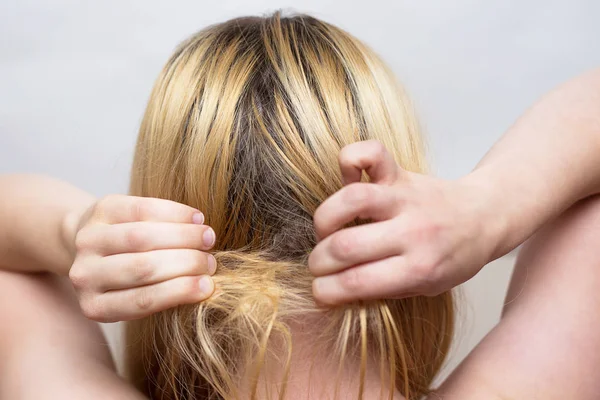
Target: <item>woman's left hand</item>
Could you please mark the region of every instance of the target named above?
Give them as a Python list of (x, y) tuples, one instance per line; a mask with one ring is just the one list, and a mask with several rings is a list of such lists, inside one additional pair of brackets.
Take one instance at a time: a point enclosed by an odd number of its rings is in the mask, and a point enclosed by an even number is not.
[[(506, 222), (495, 192), (493, 202), (488, 187), (468, 177), (455, 181), (449, 181), (406, 171), (399, 167), (381, 143), (374, 141), (353, 143), (344, 148), (340, 155), (340, 166), (346, 186), (322, 203), (314, 215), (314, 223), (319, 241), (309, 258), (309, 268), (316, 277), (313, 283), (314, 296), (320, 304), (337, 304), (364, 299), (397, 298), (419, 295), (435, 295), (448, 290), (472, 277), (486, 264), (502, 254), (497, 253)], [(343, 227), (356, 218), (371, 219), (372, 223), (345, 228)], [(371, 183), (359, 183), (363, 169), (371, 177)]]

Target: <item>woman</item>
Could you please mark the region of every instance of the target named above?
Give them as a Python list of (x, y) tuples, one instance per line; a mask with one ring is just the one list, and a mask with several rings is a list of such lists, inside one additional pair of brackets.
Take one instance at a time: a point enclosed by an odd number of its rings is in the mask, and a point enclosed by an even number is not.
[[(212, 282), (197, 275), (215, 272), (217, 292), (203, 304), (164, 311), (143, 320), (130, 329), (130, 364), (137, 386), (155, 398), (192, 398), (212, 394), (227, 398), (276, 395), (292, 398), (341, 396), (415, 398), (425, 394), (446, 352), (453, 318), (449, 295), (361, 303), (325, 311), (312, 305), (306, 255), (315, 244), (310, 217), (314, 214), (322, 249), (333, 249), (336, 228), (357, 217), (379, 221), (391, 218), (389, 207), (362, 209), (361, 193), (379, 191), (383, 199), (399, 178), (418, 183), (418, 175), (397, 170), (396, 163), (415, 172), (424, 172), (419, 141), (405, 98), (390, 89), (394, 82), (375, 56), (348, 35), (327, 24), (305, 17), (282, 19), (277, 15), (271, 18), (237, 20), (208, 29), (182, 45), (165, 68), (156, 85), (140, 133), (132, 183), (132, 194), (174, 199), (189, 206), (153, 199), (113, 197), (88, 207), (94, 200), (67, 188), (70, 204), (53, 203), (52, 217), (15, 216), (15, 232), (11, 233), (5, 264), (35, 269), (39, 262), (62, 269), (76, 256), (71, 272), (85, 314), (99, 320), (127, 319), (147, 315), (178, 304), (199, 302), (213, 291)], [(526, 251), (531, 270), (539, 270), (535, 283), (516, 300), (493, 335), (472, 356), (438, 393), (463, 398), (528, 397), (519, 385), (500, 391), (479, 368), (507, 355), (500, 347), (516, 329), (527, 329), (534, 297), (560, 274), (544, 272), (550, 263), (538, 254), (569, 256), (574, 247), (565, 244), (567, 233), (584, 232), (589, 217), (598, 216), (598, 203), (591, 201), (564, 216)], [(341, 166), (347, 182), (361, 179), (352, 166), (367, 170), (375, 183), (349, 186), (342, 192), (354, 207), (347, 215), (327, 206), (335, 202), (335, 194), (316, 211), (318, 206), (342, 186), (335, 169), (337, 153), (345, 145), (365, 139), (378, 139), (392, 154), (370, 141), (346, 147)], [(447, 213), (468, 222), (483, 214), (477, 206), (468, 217), (466, 199), (481, 199), (480, 187), (460, 182), (443, 187), (463, 195), (443, 198), (465, 214)], [(63, 226), (63, 238), (54, 232), (45, 249), (34, 248), (31, 237), (22, 242), (20, 234), (43, 219), (52, 230)], [(486, 243), (475, 255), (461, 249), (457, 238), (450, 249), (470, 264), (481, 264), (498, 255), (498, 243)], [(327, 263), (327, 251), (316, 252), (311, 257), (311, 271), (325, 276), (344, 268), (339, 252)], [(332, 285), (321, 278), (315, 280), (315, 296), (327, 303), (343, 302), (349, 296), (323, 296)], [(572, 284), (582, 286), (596, 271), (584, 267)], [(564, 305), (581, 295), (593, 299), (594, 293), (584, 288), (565, 297)], [(567, 376), (583, 366), (593, 367), (598, 360), (575, 360)], [(479, 232), (467, 224), (458, 239), (476, 238)], [(594, 386), (578, 384), (580, 398), (593, 394)], [(377, 223), (342, 229), (370, 238), (361, 231)], [(550, 396), (561, 394), (563, 379), (555, 379)], [(312, 360), (317, 372), (302, 369), (304, 359)], [(115, 379), (113, 389), (136, 396)], [(57, 183), (30, 181), (35, 190)], [(577, 252), (594, 253), (585, 239)], [(95, 369), (107, 371), (107, 360), (93, 363)], [(350, 278), (337, 279), (351, 287), (362, 287)], [(199, 251), (215, 247), (214, 259)], [(545, 333), (552, 345), (563, 337)], [(214, 230), (202, 224), (199, 207)], [(435, 182), (423, 179), (422, 187), (436, 188)], [(19, 196), (7, 197), (7, 211)], [(421, 291), (426, 285), (416, 281), (411, 288)], [(598, 341), (587, 336), (589, 351)], [(528, 339), (508, 343), (528, 346)], [(45, 241), (49, 231), (37, 229)], [(540, 362), (534, 356), (528, 367)], [(6, 279), (25, 279), (8, 274)], [(14, 282), (25, 287), (33, 282)], [(384, 294), (406, 295), (408, 291)], [(514, 286), (520, 290), (518, 274)]]
[[(337, 164), (338, 155), (343, 146), (368, 138), (386, 144), (397, 163), (409, 170), (424, 173), (424, 152), (410, 106), (388, 70), (368, 48), (338, 28), (306, 16), (283, 18), (278, 14), (265, 18), (238, 18), (203, 30), (182, 44), (167, 63), (155, 84), (140, 130), (132, 174), (131, 195), (169, 199), (203, 211), (206, 223), (215, 231), (216, 241), (211, 243), (217, 271), (212, 278), (219, 291), (200, 304), (170, 309), (128, 324), (128, 368), (132, 379), (145, 394), (159, 398), (299, 398), (307, 394), (317, 398), (374, 395), (417, 397), (425, 395), (446, 354), (452, 336), (453, 306), (450, 292), (433, 297), (414, 297), (401, 300), (381, 300), (325, 310), (316, 306), (311, 293), (312, 276), (307, 267), (308, 255), (316, 243), (312, 217), (320, 204), (342, 187)], [(78, 234), (84, 243), (97, 235), (91, 229)], [(109, 252), (122, 253), (131, 243), (124, 243)], [(144, 232), (132, 241), (145, 241), (149, 232)], [(137, 283), (155, 283), (142, 274)], [(71, 276), (86, 275), (80, 267)]]

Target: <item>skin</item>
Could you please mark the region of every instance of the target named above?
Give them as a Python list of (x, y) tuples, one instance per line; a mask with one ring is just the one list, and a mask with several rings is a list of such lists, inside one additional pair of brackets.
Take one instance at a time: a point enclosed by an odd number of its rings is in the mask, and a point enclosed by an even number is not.
[[(67, 280), (52, 274), (25, 274), (0, 270), (0, 317), (2, 321), (0, 329), (0, 398), (25, 400), (82, 399), (99, 400), (104, 399), (127, 400), (139, 400), (144, 399), (132, 386), (116, 374), (107, 343), (97, 324), (85, 318), (79, 310), (77, 299)], [(16, 298), (19, 306), (14, 307)]]
[(477, 400), (482, 398), (496, 400), (538, 399), (551, 400), (560, 399), (591, 400), (600, 398), (600, 383), (593, 371), (600, 369), (600, 294), (597, 289), (600, 284), (600, 248), (597, 241), (600, 236), (600, 195), (578, 203), (558, 218), (547, 224), (525, 243), (518, 256), (512, 279), (507, 293), (501, 321), (477, 346), (429, 400)]
[[(313, 218), (319, 239), (308, 264), (315, 276), (314, 297), (323, 304), (336, 304), (359, 299), (440, 293), (473, 276), (487, 263), (514, 248), (539, 231), (525, 246), (508, 297), (511, 301), (501, 321), (437, 393), (445, 399), (514, 398), (556, 398), (597, 399), (599, 386), (585, 375), (600, 367), (598, 347), (598, 298), (595, 289), (599, 280), (597, 241), (600, 212), (597, 198), (574, 204), (600, 191), (600, 114), (600, 71), (592, 71), (557, 88), (527, 112), (492, 149), (472, 173), (454, 182), (403, 172), (377, 143), (365, 142), (346, 147), (340, 157), (340, 166), (347, 186), (323, 203)], [(99, 321), (134, 319), (178, 304), (197, 302), (210, 295), (214, 286), (200, 286), (201, 277), (211, 273), (207, 255), (183, 256), (209, 249), (200, 239), (210, 229), (200, 223), (197, 210), (183, 210), (180, 205), (163, 200), (113, 196), (98, 201), (70, 186), (40, 177), (10, 176), (1, 178), (0, 217), (10, 229), (0, 229), (0, 260), (2, 268), (20, 272), (48, 271), (71, 276), (84, 314)], [(357, 217), (374, 219), (375, 223), (342, 230), (344, 223)], [(3, 330), (0, 337), (4, 343), (23, 339), (11, 330)], [(163, 271), (176, 264), (189, 265), (175, 275)], [(373, 178), (371, 184), (357, 182), (363, 169)], [(13, 345), (8, 348), (18, 366), (20, 356)], [(61, 343), (65, 356), (72, 351), (71, 343)], [(119, 270), (119, 281), (106, 272)], [(3, 367), (14, 371), (9, 360)]]
[(213, 257), (205, 252), (215, 243), (214, 231), (203, 223), (203, 214), (188, 206), (166, 200), (120, 195), (112, 195), (98, 200), (75, 187), (48, 177), (29, 175), (0, 176), (0, 187), (4, 188), (0, 201), (0, 219), (11, 229), (0, 229), (0, 268), (20, 272), (49, 272), (64, 276), (68, 275), (77, 293), (83, 315), (100, 322), (113, 322), (140, 318), (177, 305), (202, 301), (212, 294), (215, 286), (210, 278), (216, 269)]
[[(600, 393), (600, 384), (590, 372), (600, 367), (600, 296), (597, 290), (600, 280), (600, 249), (596, 244), (600, 229), (600, 197), (594, 197), (578, 204), (552, 223), (548, 224), (526, 243), (520, 252), (501, 321), (471, 353), (467, 358), (428, 400), (464, 400), (555, 399), (594, 400)], [(132, 400), (144, 398), (114, 372), (107, 345), (97, 326), (79, 312), (74, 292), (58, 278), (47, 274), (28, 274), (0, 271), (0, 319), (11, 322), (0, 327), (0, 375), (9, 378), (0, 380), (0, 397), (28, 400), (75, 398)], [(367, 387), (373, 387), (366, 399), (379, 399), (377, 387), (378, 378), (368, 375)], [(289, 390), (305, 393), (306, 387), (294, 385), (306, 371), (300, 368)], [(19, 308), (10, 307), (15, 298), (19, 298)], [(356, 393), (351, 386), (347, 393), (349, 398)], [(335, 369), (323, 372), (334, 376)]]
[[(484, 265), (514, 249), (548, 221), (562, 213), (577, 201), (600, 191), (600, 70), (594, 70), (562, 85), (546, 95), (520, 118), (482, 160), (473, 172), (454, 182), (404, 171), (394, 164), (384, 148), (376, 142), (357, 143), (344, 148), (340, 156), (340, 167), (345, 180), (349, 184), (325, 201), (315, 213), (314, 222), (320, 241), (311, 253), (309, 267), (316, 277), (313, 288), (315, 298), (323, 304), (336, 304), (362, 299), (382, 297), (401, 297), (419, 294), (432, 295), (451, 288), (475, 275)], [(343, 224), (357, 217), (372, 218), (376, 223), (343, 229)], [(373, 183), (357, 183), (363, 169), (371, 176)]]
[(211, 248), (215, 241), (215, 233), (210, 227), (203, 225), (204, 217), (199, 211), (185, 205), (161, 199), (114, 195), (98, 200), (82, 215), (68, 214), (64, 226), (66, 235), (74, 238), (74, 262), (69, 272), (69, 277), (78, 294), (82, 311), (88, 318), (102, 322), (122, 321), (141, 317), (182, 304), (201, 302), (214, 292), (214, 284), (210, 276), (216, 272), (216, 262), (213, 256), (203, 251)]

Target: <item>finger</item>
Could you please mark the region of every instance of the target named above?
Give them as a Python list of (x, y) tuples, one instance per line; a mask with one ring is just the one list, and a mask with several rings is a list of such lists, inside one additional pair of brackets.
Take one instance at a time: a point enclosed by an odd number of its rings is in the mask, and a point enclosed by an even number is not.
[(373, 223), (347, 228), (331, 234), (317, 244), (309, 256), (308, 265), (312, 275), (321, 276), (339, 272), (350, 267), (367, 262), (393, 256), (400, 254), (402, 245), (397, 226), (389, 221)]
[(98, 224), (90, 228), (81, 230), (76, 239), (77, 248), (81, 252), (88, 250), (104, 256), (123, 253), (132, 253), (163, 249), (186, 249), (209, 250), (214, 244), (216, 239), (214, 230), (206, 225), (185, 224), (158, 222), (133, 222), (113, 225), (106, 225)]
[(377, 221), (390, 218), (395, 215), (396, 205), (398, 201), (398, 196), (391, 187), (379, 185), (371, 183), (353, 183), (343, 188), (328, 198), (319, 206), (315, 212), (313, 220), (317, 236), (322, 239), (341, 228), (347, 223), (352, 221), (356, 218), (360, 218), (365, 219), (370, 218)]
[(140, 253), (132, 253), (116, 254), (101, 258), (95, 271), (89, 272), (92, 278), (97, 284), (98, 289), (103, 291), (132, 288), (162, 282), (182, 276), (196, 276), (205, 274), (212, 275), (216, 272), (216, 262), (213, 255), (195, 249), (168, 249), (164, 250), (157, 250)]
[(208, 275), (197, 277), (180, 277), (156, 284), (125, 290), (109, 291), (90, 300), (82, 302), (82, 309), (88, 318), (102, 322), (110, 322), (131, 320), (145, 317), (150, 315), (179, 305), (199, 303), (211, 296), (214, 290), (214, 283)]
[(374, 183), (393, 183), (397, 178), (400, 170), (393, 157), (381, 142), (374, 140), (367, 141), (358, 142), (345, 146), (341, 151), (339, 157), (339, 163), (343, 181), (347, 184), (360, 181), (362, 172), (364, 169)]
[(422, 293), (423, 283), (418, 274), (414, 274), (407, 265), (403, 256), (396, 256), (350, 268), (336, 274), (316, 278), (313, 282), (313, 294), (317, 302), (328, 305), (337, 305), (359, 300), (365, 300), (408, 297)]
[(142, 221), (154, 221), (180, 223), (195, 223), (202, 224), (204, 221), (204, 215), (196, 209), (186, 205), (172, 201), (163, 199), (120, 195), (112, 195), (104, 198), (99, 201), (94, 208), (93, 218), (109, 224), (113, 224)]

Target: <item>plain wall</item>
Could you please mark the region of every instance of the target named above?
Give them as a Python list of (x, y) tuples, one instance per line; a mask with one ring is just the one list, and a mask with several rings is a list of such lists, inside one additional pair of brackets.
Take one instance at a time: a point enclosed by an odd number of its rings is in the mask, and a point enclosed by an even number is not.
[[(593, 0), (566, 1), (468, 0), (408, 1), (380, 0), (362, 1), (302, 0), (283, 2), (274, 0), (168, 1), (85, 1), (3, 0), (0, 4), (0, 172), (39, 172), (65, 179), (99, 196), (127, 190), (128, 176), (136, 133), (153, 81), (176, 44), (200, 28), (235, 16), (264, 13), (280, 8), (306, 12), (340, 26), (372, 46), (387, 61), (411, 93), (430, 143), (430, 153), (437, 175), (451, 179), (469, 172), (492, 144), (536, 98), (568, 78), (600, 64), (600, 2)], [(480, 275), (465, 286), (460, 338), (449, 366), (455, 365), (497, 321), (512, 266), (511, 256), (487, 266)], [(118, 343), (115, 325), (108, 327), (113, 345)]]

